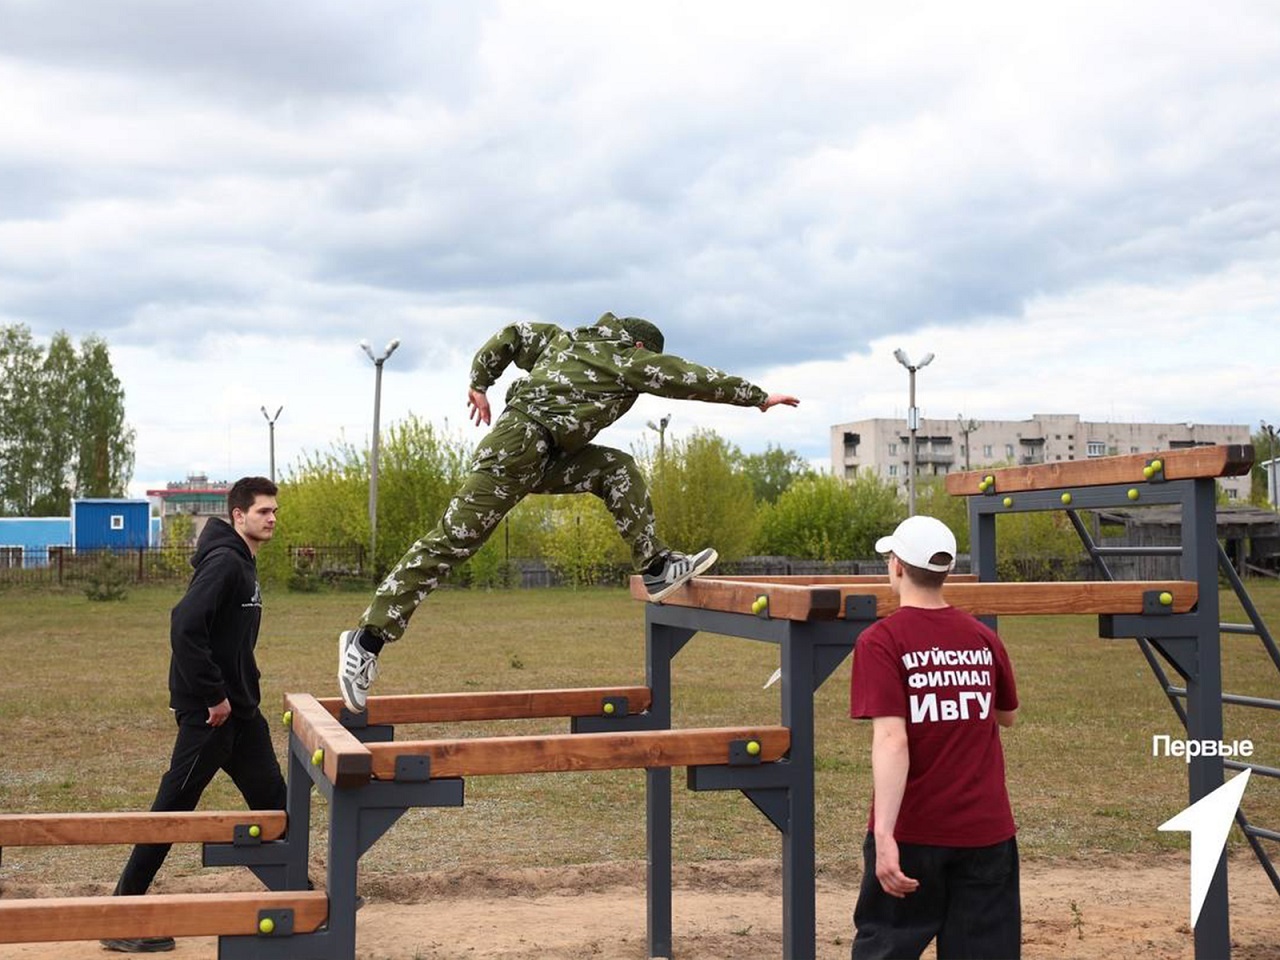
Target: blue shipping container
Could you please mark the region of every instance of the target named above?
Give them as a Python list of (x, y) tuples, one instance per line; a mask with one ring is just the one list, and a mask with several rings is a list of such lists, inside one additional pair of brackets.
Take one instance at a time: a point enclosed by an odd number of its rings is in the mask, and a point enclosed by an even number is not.
[(72, 501), (71, 522), (73, 548), (78, 550), (146, 548), (150, 543), (150, 506), (148, 500), (98, 499), (78, 499)]

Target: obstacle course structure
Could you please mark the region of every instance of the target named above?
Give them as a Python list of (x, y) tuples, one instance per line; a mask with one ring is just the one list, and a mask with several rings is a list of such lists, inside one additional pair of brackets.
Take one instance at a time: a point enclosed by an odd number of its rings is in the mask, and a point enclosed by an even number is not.
[[(358, 860), (411, 808), (463, 806), (467, 776), (615, 769), (645, 770), (649, 956), (673, 958), (671, 768), (684, 765), (692, 791), (739, 790), (775, 826), (782, 838), (782, 957), (798, 960), (815, 956), (814, 693), (851, 653), (861, 631), (894, 609), (896, 601), (881, 577), (700, 578), (685, 585), (660, 605), (646, 604), (646, 686), (582, 689), (371, 697), (365, 714), (349, 715), (338, 700), (289, 693), (284, 717), (289, 725), (287, 831), (277, 834), (279, 814), (233, 814), (230, 843), (223, 822), (210, 838), (195, 835), (195, 813), (174, 839), (205, 842), (206, 865), (248, 865), (274, 893), (186, 897), (183, 913), (200, 919), (199, 933), (219, 933), (219, 960), (336, 959), (355, 955)], [(1192, 737), (1221, 738), (1221, 701), (1212, 477), (1248, 469), (1250, 448), (1221, 447), (955, 476), (953, 492), (970, 498), (975, 575), (952, 577), (944, 591), (949, 603), (978, 615), (1090, 614), (1098, 616), (1101, 636), (1135, 638), (1173, 663), (1188, 685), (1173, 701), (1183, 700)], [(1193, 544), (1185, 549), (1182, 580), (1001, 583), (995, 581), (995, 516), (1004, 511), (1109, 505), (1118, 495), (1131, 502), (1181, 503)], [(781, 668), (780, 718), (777, 724), (672, 730), (672, 668), (681, 649), (703, 632), (778, 645)], [(162, 897), (104, 898), (71, 908), (75, 923), (52, 922), (53, 901), (0, 901), (0, 941), (192, 934), (196, 928), (162, 921)], [(396, 742), (396, 725), (558, 717), (571, 721), (566, 734)], [(82, 815), (78, 827), (37, 817), (0, 818), (0, 847), (27, 842), (123, 842), (101, 815)], [(1196, 933), (1197, 957), (1228, 956), (1225, 867), (1221, 866)], [(305, 890), (313, 788), (329, 804), (326, 892)], [(1222, 758), (1200, 757), (1190, 767), (1190, 795), (1193, 802), (1222, 782)], [(130, 838), (163, 840), (158, 824), (136, 821)], [(639, 601), (648, 597), (637, 577), (630, 590)]]

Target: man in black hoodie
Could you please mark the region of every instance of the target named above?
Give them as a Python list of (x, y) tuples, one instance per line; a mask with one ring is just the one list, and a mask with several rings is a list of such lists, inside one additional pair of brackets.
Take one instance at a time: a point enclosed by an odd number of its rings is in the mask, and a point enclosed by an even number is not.
[[(177, 734), (169, 770), (162, 778), (152, 811), (192, 811), (219, 768), (227, 771), (251, 809), (285, 809), (286, 785), (273, 747), (267, 722), (260, 711), (259, 673), (254, 654), (261, 617), (261, 596), (256, 574), (256, 553), (273, 535), (277, 509), (277, 485), (262, 476), (239, 479), (228, 492), (229, 523), (212, 517), (200, 535), (192, 562), (194, 571), (186, 593), (171, 613), (170, 705), (176, 716)], [(114, 892), (117, 896), (145, 894), (169, 852), (168, 844), (135, 845)], [(174, 949), (173, 938), (103, 939), (104, 947), (121, 952), (160, 952)]]

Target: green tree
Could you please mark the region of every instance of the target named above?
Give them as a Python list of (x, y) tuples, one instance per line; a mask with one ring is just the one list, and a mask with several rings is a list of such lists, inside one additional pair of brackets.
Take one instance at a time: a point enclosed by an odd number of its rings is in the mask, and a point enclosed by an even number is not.
[[(107, 342), (96, 335), (82, 340), (77, 373), (79, 400), (74, 416), (77, 445), (75, 468), (75, 495), (83, 497), (115, 497), (123, 495), (133, 471), (135, 431), (125, 423), (124, 391), (112, 368)], [(46, 397), (45, 408), (51, 406)]]
[(746, 455), (738, 454), (735, 466), (750, 478), (756, 502), (775, 504), (778, 499), (796, 480), (814, 474), (808, 463), (794, 451), (776, 447), (770, 444), (763, 453)]
[[(1273, 435), (1261, 429), (1252, 435), (1251, 440), (1254, 449), (1255, 457), (1251, 472), (1250, 504), (1266, 507), (1270, 504), (1268, 485), (1271, 481), (1263, 463), (1280, 457), (1280, 435)], [(1280, 484), (1279, 478), (1276, 483)]]
[(0, 327), (0, 515), (30, 516), (38, 495), (41, 466), (39, 435), (41, 426), (39, 389), (42, 352), (33, 340), (29, 329), (23, 325)]
[(544, 555), (549, 565), (574, 586), (599, 583), (609, 570), (630, 563), (629, 551), (617, 532), (612, 517), (601, 500), (591, 495), (558, 495), (546, 498), (551, 501), (549, 518), (550, 525), (543, 542)]
[(35, 343), (26, 325), (0, 326), (0, 514), (67, 514), (73, 496), (123, 496), (134, 465), (134, 431), (124, 423), (124, 391), (113, 370), (106, 342), (95, 335), (84, 339), (78, 354), (66, 333), (55, 334), (47, 351)]
[(755, 501), (751, 479), (734, 466), (741, 455), (737, 449), (713, 431), (696, 431), (687, 440), (667, 440), (665, 454), (659, 463), (647, 445), (639, 449), (637, 458), (650, 476), (650, 492), (656, 514), (659, 536), (675, 549), (693, 550), (714, 544), (722, 560), (732, 561), (748, 555), (755, 535), (756, 520)]
[(906, 509), (893, 484), (868, 473), (850, 482), (828, 475), (814, 475), (797, 480), (779, 498), (776, 504), (762, 508), (757, 549), (758, 553), (829, 561), (870, 558), (875, 556), (874, 543), (905, 517)]
[(59, 332), (52, 339), (41, 368), (38, 388), (41, 400), (37, 414), (40, 420), (39, 434), (45, 439), (41, 451), (38, 483), (40, 491), (33, 504), (33, 514), (45, 516), (69, 516), (78, 446), (77, 432), (82, 403), (78, 380), (79, 364), (74, 344), (64, 332)]

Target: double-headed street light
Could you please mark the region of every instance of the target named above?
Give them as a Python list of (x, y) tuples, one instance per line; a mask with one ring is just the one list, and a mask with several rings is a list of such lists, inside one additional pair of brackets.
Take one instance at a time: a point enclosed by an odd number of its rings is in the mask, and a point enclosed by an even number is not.
[(665, 449), (665, 431), (671, 419), (671, 414), (667, 414), (660, 419), (656, 425), (652, 420), (647, 422), (648, 428), (658, 433), (659, 437), (659, 462), (661, 465), (664, 461)]
[(377, 503), (380, 418), (380, 400), (383, 365), (401, 343), (398, 339), (391, 339), (380, 356), (376, 356), (367, 340), (361, 340), (359, 344), (375, 366), (375, 384), (373, 428), (370, 457), (369, 514), (371, 529), (371, 540), (370, 553), (371, 561), (376, 577), (377, 569), (376, 551), (377, 533)]
[(267, 409), (264, 404), (260, 409), (269, 426), (269, 478), (274, 484), (275, 480), (275, 458), (274, 427), (283, 409), (282, 404), (277, 410), (274, 416), (268, 414)]
[(898, 362), (909, 371), (909, 404), (908, 417), (909, 439), (908, 480), (908, 508), (909, 516), (915, 516), (916, 498), (916, 434), (919, 423), (919, 413), (916, 403), (915, 378), (916, 372), (929, 364), (935, 358), (932, 352), (926, 354), (918, 364), (913, 364), (903, 350), (899, 348), (894, 351), (894, 355)]

